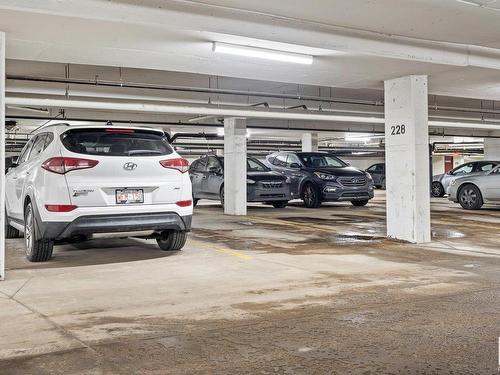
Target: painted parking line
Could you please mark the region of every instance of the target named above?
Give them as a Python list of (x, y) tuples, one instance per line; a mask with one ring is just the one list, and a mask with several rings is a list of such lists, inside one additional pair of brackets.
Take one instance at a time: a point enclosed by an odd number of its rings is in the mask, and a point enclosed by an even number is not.
[(246, 260), (250, 260), (254, 258), (253, 257), (239, 252), (234, 250), (212, 244), (208, 244), (208, 243), (192, 239), (188, 240), (193, 244), (202, 248), (207, 248), (213, 250), (217, 252), (236, 257), (242, 259)]

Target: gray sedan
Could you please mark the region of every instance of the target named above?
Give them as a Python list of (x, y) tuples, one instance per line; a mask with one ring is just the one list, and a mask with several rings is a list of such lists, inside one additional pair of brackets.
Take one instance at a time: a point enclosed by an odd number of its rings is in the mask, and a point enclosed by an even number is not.
[(487, 173), (493, 169), (497, 166), (500, 165), (500, 161), (480, 161), (476, 162), (471, 162), (460, 165), (459, 166), (444, 174), (433, 176), (433, 180), (431, 193), (435, 197), (443, 197), (446, 193), (451, 182), (457, 178), (469, 175), (481, 175)]
[(480, 209), (484, 203), (500, 203), (500, 166), (498, 166), (485, 174), (476, 175), (471, 175), (457, 178), (452, 181), (448, 190), (448, 199), (455, 202), (459, 202), (464, 209), (473, 210)]

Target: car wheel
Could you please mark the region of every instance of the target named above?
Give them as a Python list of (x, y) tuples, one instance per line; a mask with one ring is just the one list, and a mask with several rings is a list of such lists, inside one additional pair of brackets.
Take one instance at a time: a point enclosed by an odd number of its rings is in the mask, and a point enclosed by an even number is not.
[(181, 231), (166, 231), (160, 234), (162, 236), (156, 239), (159, 247), (165, 251), (172, 251), (181, 250), (185, 244), (187, 239), (187, 232)]
[(14, 238), (19, 238), (20, 236), (20, 231), (17, 229), (13, 227), (8, 224), (7, 216), (5, 213), (5, 238), (9, 239)]
[(272, 202), (272, 204), (274, 207), (275, 208), (285, 208), (287, 206), (288, 202), (289, 201), (274, 201), (276, 202)]
[(32, 262), (41, 262), (48, 261), (52, 256), (54, 241), (47, 239), (39, 238), (37, 223), (35, 217), (33, 207), (30, 201), (25, 208), (24, 222), (25, 220), (25, 231), (24, 235), (25, 241), (25, 250), (27, 259)]
[(351, 201), (352, 205), (357, 206), (355, 207), (359, 207), (366, 206), (369, 201), (367, 200), (353, 200), (355, 201)]
[(432, 183), (432, 187), (431, 192), (433, 197), (443, 197), (445, 194), (444, 188), (442, 184), (440, 182), (436, 181)]
[(321, 202), (319, 198), (319, 194), (315, 186), (311, 183), (307, 183), (304, 187), (303, 189), (302, 198), (306, 207), (309, 208), (318, 208), (321, 204)]
[(471, 210), (476, 210), (480, 209), (483, 205), (483, 201), (481, 193), (478, 187), (474, 185), (469, 184), (460, 189), (458, 196), (459, 198), (459, 202), (464, 209)]

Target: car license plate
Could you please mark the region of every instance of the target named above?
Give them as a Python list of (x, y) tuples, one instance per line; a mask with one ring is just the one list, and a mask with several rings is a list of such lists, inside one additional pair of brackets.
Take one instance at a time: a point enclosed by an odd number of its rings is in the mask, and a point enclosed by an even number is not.
[(116, 190), (116, 204), (120, 204), (144, 203), (144, 196), (143, 189), (118, 189), (120, 190)]

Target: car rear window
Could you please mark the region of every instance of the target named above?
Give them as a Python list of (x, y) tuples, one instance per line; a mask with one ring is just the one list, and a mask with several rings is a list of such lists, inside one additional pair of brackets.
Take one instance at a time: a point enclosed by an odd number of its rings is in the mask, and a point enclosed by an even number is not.
[(65, 148), (72, 152), (82, 154), (108, 156), (155, 156), (172, 154), (173, 150), (166, 138), (162, 134), (145, 130), (129, 129), (102, 128), (96, 129), (76, 129), (67, 131), (61, 135), (61, 139)]

